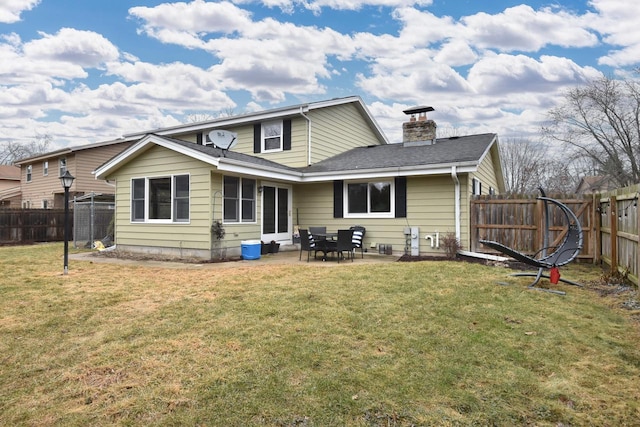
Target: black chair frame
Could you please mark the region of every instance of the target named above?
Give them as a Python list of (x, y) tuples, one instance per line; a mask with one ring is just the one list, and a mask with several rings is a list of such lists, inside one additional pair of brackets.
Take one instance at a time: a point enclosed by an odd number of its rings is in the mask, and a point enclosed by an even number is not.
[[(579, 254), (582, 249), (583, 241), (583, 232), (580, 222), (571, 209), (557, 200), (546, 197), (544, 191), (540, 189), (541, 195), (537, 199), (543, 201), (544, 209), (543, 248), (531, 256), (519, 252), (498, 242), (480, 239), (479, 242), (509, 256), (514, 259), (531, 266), (538, 268), (537, 273), (516, 273), (511, 276), (528, 276), (536, 278), (528, 287), (534, 289), (564, 295), (565, 292), (549, 289), (536, 287), (542, 277), (550, 279), (550, 275), (543, 273), (545, 269), (552, 269), (572, 262)], [(567, 229), (561, 244), (556, 247), (550, 247), (548, 242), (549, 236), (549, 203), (557, 206), (565, 216), (567, 223)], [(566, 279), (558, 278), (561, 282), (576, 286), (583, 286), (580, 284)], [(547, 250), (554, 250), (548, 254)]]

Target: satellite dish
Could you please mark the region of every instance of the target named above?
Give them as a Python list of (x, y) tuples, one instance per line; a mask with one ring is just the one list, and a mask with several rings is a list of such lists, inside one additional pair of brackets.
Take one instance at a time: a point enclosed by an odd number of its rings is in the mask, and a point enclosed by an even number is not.
[(208, 136), (214, 146), (223, 150), (228, 150), (234, 147), (237, 143), (237, 133), (225, 130), (214, 130), (209, 132)]

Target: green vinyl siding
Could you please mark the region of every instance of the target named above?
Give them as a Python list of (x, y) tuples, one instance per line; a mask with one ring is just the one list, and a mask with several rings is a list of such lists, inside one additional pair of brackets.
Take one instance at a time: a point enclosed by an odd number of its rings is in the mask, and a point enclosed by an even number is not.
[[(203, 249), (210, 249), (210, 243), (211, 207), (209, 203), (211, 190), (210, 171), (211, 167), (198, 161), (155, 145), (147, 151), (144, 155), (130, 162), (119, 170), (114, 177), (117, 183), (116, 214), (116, 234), (117, 244), (122, 245)], [(190, 184), (190, 219), (188, 223), (176, 223), (164, 224), (131, 222), (130, 216), (131, 178), (156, 177), (172, 175), (189, 174)]]
[(312, 134), (312, 164), (356, 147), (381, 144), (355, 105), (351, 104), (345, 104), (328, 108), (324, 108), (310, 111), (308, 115), (311, 120)]
[[(424, 177), (407, 177), (407, 218), (333, 218), (333, 183), (323, 183), (294, 186), (294, 225), (304, 228), (311, 226), (325, 226), (331, 231), (356, 225), (362, 225), (367, 229), (365, 237), (365, 248), (373, 252), (379, 249), (370, 247), (372, 243), (392, 245), (395, 253), (403, 253), (405, 245), (404, 227), (419, 227), (420, 237), (420, 253), (434, 256), (443, 256), (444, 249), (432, 249), (428, 241), (424, 238), (426, 234), (434, 234), (438, 231), (441, 239), (448, 233), (455, 233), (455, 217), (454, 182), (450, 175)], [(468, 250), (468, 216), (469, 202), (462, 190), (461, 207), (461, 241)], [(466, 176), (461, 176), (461, 188), (466, 185)], [(295, 217), (299, 218), (299, 224), (295, 224)]]
[(494, 161), (492, 156), (489, 155), (484, 158), (477, 171), (474, 175), (475, 178), (480, 180), (482, 184), (482, 194), (485, 195), (489, 194), (489, 188), (491, 187), (495, 189), (496, 193), (500, 192), (495, 172), (495, 168)]

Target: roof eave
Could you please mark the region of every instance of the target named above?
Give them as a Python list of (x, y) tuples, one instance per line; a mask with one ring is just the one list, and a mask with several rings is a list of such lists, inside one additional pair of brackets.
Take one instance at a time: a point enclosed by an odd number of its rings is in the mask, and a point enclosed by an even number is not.
[(463, 162), (459, 163), (450, 163), (424, 166), (426, 165), (384, 168), (353, 169), (342, 171), (316, 172), (304, 173), (302, 182), (320, 182), (341, 179), (367, 179), (379, 177), (414, 176), (447, 175), (451, 174), (451, 168), (455, 166), (457, 173), (472, 173), (477, 171), (478, 167), (478, 162)]
[(217, 166), (219, 158), (207, 155), (175, 143), (157, 135), (151, 134), (143, 138), (137, 143), (117, 155), (93, 171), (96, 179), (106, 179), (108, 175), (121, 167), (133, 158), (145, 151), (153, 144), (164, 147), (176, 152), (204, 162), (212, 165)]

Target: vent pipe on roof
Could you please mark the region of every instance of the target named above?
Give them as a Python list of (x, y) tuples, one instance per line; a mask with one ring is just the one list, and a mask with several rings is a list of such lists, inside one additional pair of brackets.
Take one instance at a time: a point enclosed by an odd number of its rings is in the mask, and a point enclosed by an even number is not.
[(436, 141), (436, 129), (437, 127), (435, 121), (427, 119), (426, 113), (429, 112), (434, 111), (434, 108), (429, 106), (418, 106), (402, 111), (406, 114), (411, 116), (408, 122), (403, 123), (403, 142), (405, 146), (428, 145), (434, 144)]

